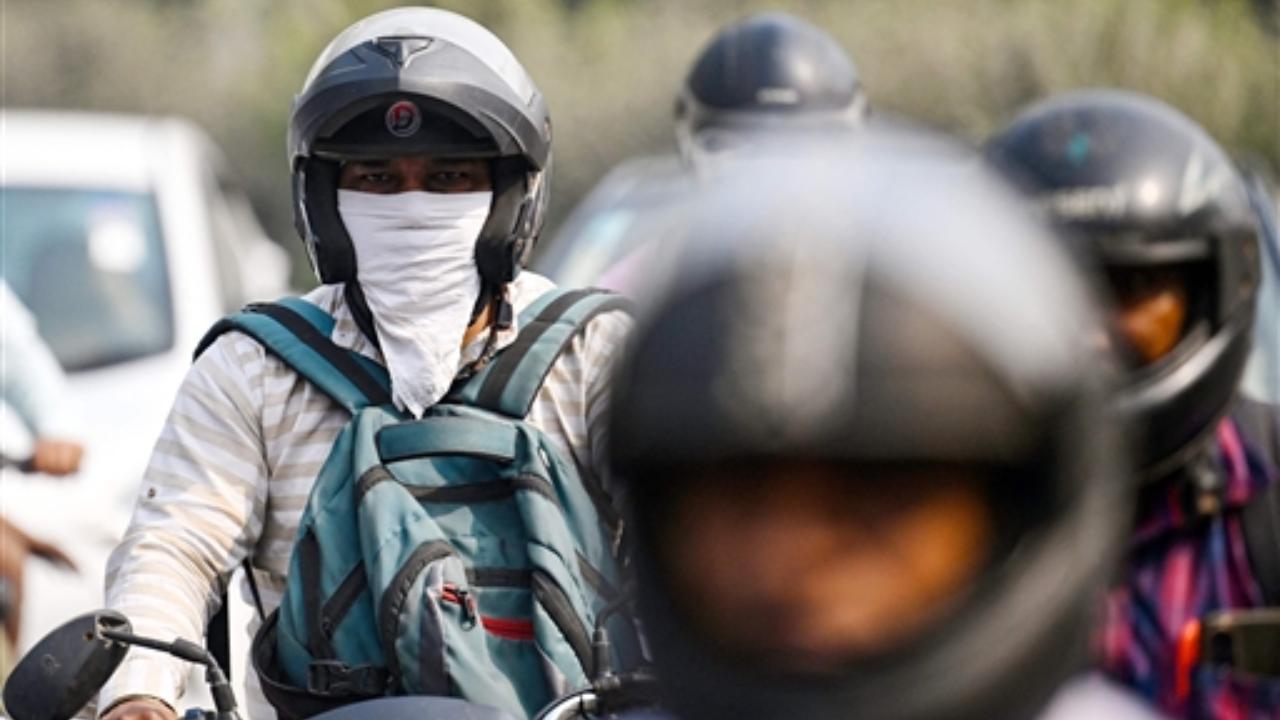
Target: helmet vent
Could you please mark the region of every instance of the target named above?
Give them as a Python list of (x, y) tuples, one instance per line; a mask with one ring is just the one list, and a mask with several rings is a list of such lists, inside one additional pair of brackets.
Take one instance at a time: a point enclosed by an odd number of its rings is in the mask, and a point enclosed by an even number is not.
[(759, 89), (756, 94), (757, 102), (763, 105), (797, 105), (800, 101), (800, 93), (796, 88), (790, 87), (765, 87)]
[(405, 66), (410, 58), (427, 50), (432, 43), (432, 39), (423, 37), (386, 36), (377, 38), (373, 42), (375, 49), (401, 67)]

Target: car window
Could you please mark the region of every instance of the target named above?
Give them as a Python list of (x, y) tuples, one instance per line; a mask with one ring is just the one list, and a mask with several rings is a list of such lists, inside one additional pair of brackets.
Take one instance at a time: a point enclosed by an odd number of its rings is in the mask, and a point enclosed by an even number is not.
[(73, 371), (103, 366), (165, 351), (174, 344), (174, 330), (171, 289), (155, 199), (150, 194), (79, 189), (0, 187), (0, 229), (3, 235), (3, 278), (36, 318), (39, 331), (65, 369)]

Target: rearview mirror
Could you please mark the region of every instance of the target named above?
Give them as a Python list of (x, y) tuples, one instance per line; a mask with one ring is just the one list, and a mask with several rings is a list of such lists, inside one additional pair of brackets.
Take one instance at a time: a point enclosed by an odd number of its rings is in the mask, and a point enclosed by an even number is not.
[(4, 687), (3, 697), (6, 711), (15, 720), (66, 720), (72, 717), (91, 700), (123, 660), (129, 646), (104, 638), (101, 629), (132, 631), (125, 615), (109, 610), (101, 610), (82, 615), (66, 623), (43, 638), (23, 657), (10, 675)]

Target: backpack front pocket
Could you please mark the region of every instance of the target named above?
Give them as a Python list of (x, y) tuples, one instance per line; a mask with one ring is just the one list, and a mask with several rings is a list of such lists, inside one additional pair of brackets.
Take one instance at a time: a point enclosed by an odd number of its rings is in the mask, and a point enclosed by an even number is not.
[(401, 565), (393, 580), (382, 591), (378, 614), (378, 624), (389, 670), (404, 694), (464, 696), (524, 716), (531, 716), (553, 699), (553, 691), (563, 684), (547, 677), (544, 653), (539, 649), (534, 625), (531, 574), (527, 569), (500, 567), (465, 568), (462, 558), (478, 550), (483, 558), (502, 555), (493, 546), (483, 551), (496, 538), (467, 538), (463, 549), (441, 541), (423, 542)]
[[(440, 598), (443, 617), (454, 622), (448, 625), (448, 660), (452, 667), (468, 668), (468, 672), (454, 672), (452, 678), (458, 689), (469, 697), (493, 697), (495, 688), (499, 688), (502, 696), (510, 698), (515, 704), (502, 706), (516, 713), (532, 716), (553, 699), (553, 689), (546, 676), (530, 613), (533, 602), (526, 572), (495, 568), (479, 568), (470, 573), (474, 584), (466, 588), (446, 586)], [(503, 574), (512, 582), (498, 585), (485, 583)], [(484, 673), (473, 672), (476, 667), (488, 668)]]
[[(466, 577), (461, 564), (449, 543), (441, 541), (428, 541), (419, 545), (402, 565), (382, 592), (378, 605), (377, 625), (388, 667), (395, 681), (406, 691), (413, 694), (435, 695), (448, 694), (449, 684), (443, 649), (446, 640), (441, 610), (435, 601), (445, 584)], [(417, 612), (412, 611), (414, 603), (419, 606)]]

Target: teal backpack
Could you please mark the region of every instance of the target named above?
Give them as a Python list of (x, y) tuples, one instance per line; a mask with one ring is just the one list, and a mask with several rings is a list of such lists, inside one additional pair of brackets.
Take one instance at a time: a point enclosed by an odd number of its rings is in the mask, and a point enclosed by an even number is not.
[(231, 329), (248, 334), (351, 413), (313, 487), (300, 524), (281, 605), (265, 621), (253, 644), (253, 660), (265, 693), (282, 718), (305, 717), (354, 701), (385, 695), (452, 695), (528, 717), (567, 691), (585, 687), (600, 674), (634, 665), (639, 646), (632, 623), (617, 609), (625, 603), (617, 557), (622, 523), (602, 489), (585, 481), (541, 431), (524, 420), (550, 368), (577, 333), (598, 313), (626, 307), (620, 297), (602, 292), (552, 290), (521, 313), (516, 341), (419, 419), (411, 421), (391, 404), (387, 374), (381, 366), (328, 340), (335, 320), (316, 306), (296, 298), (250, 307), (215, 324), (200, 347)]

